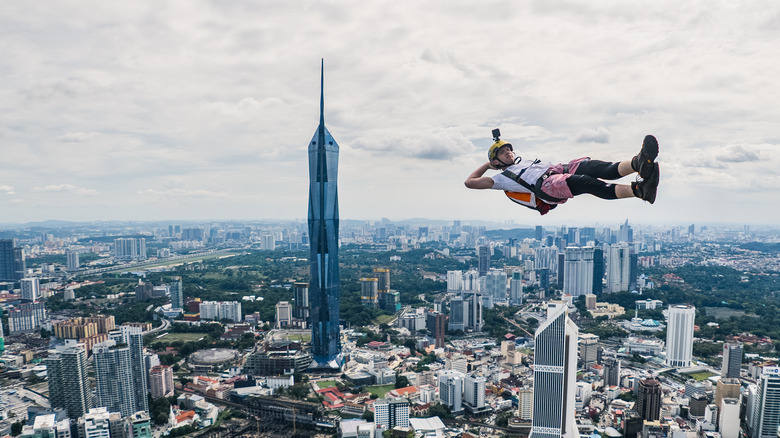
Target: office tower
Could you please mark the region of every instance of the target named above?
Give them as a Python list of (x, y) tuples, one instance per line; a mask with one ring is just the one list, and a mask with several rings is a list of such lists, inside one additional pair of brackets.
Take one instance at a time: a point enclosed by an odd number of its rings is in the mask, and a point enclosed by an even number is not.
[(462, 403), (462, 399), (464, 376), (461, 372), (449, 370), (440, 372), (438, 378), (440, 403), (450, 408), (453, 413), (457, 413), (463, 411)]
[(139, 279), (138, 283), (135, 289), (135, 297), (136, 301), (144, 301), (153, 298), (154, 288), (153, 284), (144, 282)]
[(114, 255), (117, 259), (126, 260), (130, 260), (138, 258), (138, 243), (136, 239), (132, 238), (118, 238), (114, 240)]
[(557, 247), (551, 246), (553, 247), (543, 247), (534, 249), (534, 269), (548, 268), (552, 273), (557, 273), (558, 259), (558, 255), (559, 251)]
[(23, 248), (17, 247), (15, 239), (0, 239), (0, 281), (19, 281), (24, 277), (26, 270)]
[(465, 322), (466, 330), (470, 330), (474, 332), (478, 332), (482, 330), (484, 322), (482, 312), (483, 303), (482, 294), (473, 292), (471, 293), (464, 294), (464, 301), (467, 305), (465, 306)]
[(666, 351), (666, 364), (672, 367), (686, 368), (691, 366), (693, 342), (693, 337), (695, 314), (695, 307), (691, 305), (670, 305), (668, 313)]
[(482, 376), (475, 376), (471, 374), (467, 374), (464, 378), (463, 400), (467, 408), (472, 412), (477, 412), (485, 408), (485, 399), (486, 379)]
[(721, 376), (725, 378), (740, 378), (740, 372), (743, 356), (743, 345), (740, 343), (725, 343), (723, 347)]
[(450, 302), (450, 315), (448, 325), (448, 330), (455, 331), (460, 330), (465, 332), (467, 317), (467, 308), (468, 304), (464, 301), (462, 297), (453, 297)]
[(184, 301), (183, 286), (181, 277), (176, 276), (173, 277), (169, 287), (171, 299), (171, 305), (172, 309), (184, 309)]
[(639, 275), (638, 266), (638, 256), (636, 252), (632, 249), (629, 254), (629, 291), (633, 292), (638, 290), (638, 279)]
[(608, 247), (607, 252), (607, 277), (606, 291), (609, 293), (628, 291), (630, 280), (630, 250), (627, 243), (623, 242)]
[(21, 281), (21, 297), (23, 300), (32, 301), (30, 302), (37, 301), (41, 297), (40, 290), (40, 284), (38, 278), (23, 278)]
[(720, 409), (722, 409), (722, 400), (728, 398), (740, 398), (741, 392), (741, 384), (739, 379), (735, 378), (721, 378), (716, 382), (715, 397), (715, 405)]
[(294, 312), (294, 316), (297, 318), (308, 322), (309, 318), (309, 287), (308, 283), (300, 282), (293, 283), (293, 293), (295, 305)]
[(324, 61), (321, 82), (320, 119), (317, 131), (308, 148), (309, 160), (309, 175), (310, 179), (308, 221), (310, 240), (310, 310), (312, 331), (311, 346), (313, 358), (310, 368), (337, 370), (341, 368), (342, 361), (339, 326), (340, 279), (338, 254), (339, 220), (337, 190), (339, 146), (324, 125)]
[(149, 411), (148, 405), (147, 392), (148, 385), (147, 372), (143, 350), (143, 333), (141, 327), (122, 325), (117, 330), (109, 331), (109, 338), (118, 344), (123, 343), (129, 347), (131, 359), (131, 375), (135, 399), (135, 410), (131, 412)]
[(590, 247), (567, 247), (564, 254), (564, 274), (563, 284), (564, 294), (568, 294), (575, 297), (588, 294), (600, 295), (603, 275), (603, 253), (601, 249)]
[(583, 246), (595, 244), (596, 238), (596, 232), (595, 228), (591, 227), (585, 227), (580, 229), (579, 238), (579, 245)]
[(392, 400), (378, 400), (374, 403), (375, 413), (374, 421), (378, 429), (380, 427), (384, 430), (389, 430), (395, 427), (409, 427), (409, 420), (410, 402), (406, 399), (396, 399)]
[(133, 365), (129, 346), (124, 344), (118, 344), (114, 339), (97, 344), (93, 349), (93, 353), (97, 391), (96, 406), (106, 408), (112, 412), (119, 412), (124, 417), (128, 416), (141, 409), (136, 409), (136, 399), (133, 384)]
[(390, 270), (386, 268), (373, 268), (374, 277), (378, 278), (378, 283), (377, 287), (380, 292), (386, 292), (390, 290)]
[(74, 341), (66, 342), (64, 347), (50, 353), (44, 362), (47, 367), (47, 375), (50, 405), (54, 408), (62, 408), (67, 410), (69, 418), (76, 419), (86, 414), (92, 406), (92, 396), (87, 379), (87, 356), (83, 344), (79, 344)]
[(205, 231), (201, 228), (186, 228), (181, 231), (181, 240), (190, 241), (205, 241)]
[(236, 301), (204, 301), (200, 303), (200, 320), (214, 320), (218, 321), (226, 319), (236, 322), (242, 321), (242, 316), (241, 303)]
[(544, 236), (544, 228), (541, 226), (536, 226), (535, 229), (535, 239), (538, 241), (542, 241), (542, 240)]
[(655, 421), (659, 419), (660, 415), (662, 396), (662, 389), (660, 384), (657, 380), (650, 378), (639, 381), (639, 392), (635, 408), (636, 410), (643, 419), (647, 421)]
[(73, 272), (78, 270), (80, 265), (79, 254), (80, 253), (71, 251), (72, 252), (67, 252), (67, 256), (66, 267), (69, 272)]
[(758, 381), (758, 385), (755, 403), (753, 410), (751, 433), (751, 438), (777, 438), (778, 424), (780, 424), (780, 367), (764, 367), (761, 375)]
[(39, 329), (46, 318), (47, 313), (43, 302), (29, 302), (19, 304), (15, 309), (9, 310), (8, 315), (9, 334), (27, 333), (35, 331)]
[(633, 231), (631, 227), (628, 223), (628, 219), (624, 224), (620, 226), (618, 233), (617, 240), (619, 242), (633, 242)]
[(559, 252), (557, 258), (558, 256), (557, 263), (557, 280), (559, 287), (564, 284), (565, 280), (565, 252)]
[(509, 304), (513, 306), (519, 306), (522, 304), (523, 296), (523, 292), (522, 273), (517, 271), (513, 272), (510, 280), (509, 297)]
[(505, 303), (507, 300), (507, 275), (503, 270), (491, 269), (485, 274), (485, 289), (483, 290), (484, 294), (492, 297), (494, 303)]
[(578, 438), (579, 434), (575, 420), (575, 394), (578, 328), (568, 317), (565, 303), (548, 303), (547, 320), (535, 331), (534, 388), (534, 398), (531, 438)]
[(579, 356), (582, 367), (587, 368), (597, 363), (597, 355), (599, 336), (588, 333), (581, 333), (579, 336)]
[(378, 305), (378, 278), (360, 278), (361, 288), (361, 301), (363, 305), (375, 307)]
[(122, 418), (124, 416), (117, 412), (111, 412), (105, 407), (98, 407), (91, 409), (82, 417), (77, 419), (77, 429), (79, 438), (105, 438), (122, 437), (126, 436), (125, 429), (125, 424)]
[(293, 306), (289, 302), (285, 301), (281, 301), (276, 304), (276, 327), (277, 329), (290, 327), (292, 324), (292, 320)]
[(275, 239), (273, 234), (263, 234), (261, 237), (261, 248), (264, 250), (275, 250)]
[(480, 276), (478, 270), (469, 270), (463, 274), (463, 284), (462, 291), (480, 291)]
[(722, 438), (738, 438), (740, 435), (740, 410), (741, 406), (739, 398), (724, 398), (718, 411), (719, 419), (718, 423), (719, 425), (718, 429)]
[(162, 397), (167, 397), (174, 394), (173, 377), (173, 372), (171, 366), (157, 365), (149, 369), (149, 390), (153, 399), (156, 399)]
[(478, 268), (479, 276), (485, 276), (488, 271), (490, 267), (490, 263), (491, 249), (489, 246), (479, 246), (478, 249)]
[(603, 374), (604, 387), (616, 386), (621, 387), (620, 381), (621, 365), (620, 359), (611, 359), (606, 361), (605, 360)]
[(459, 270), (452, 271), (447, 271), (447, 292), (456, 292), (460, 291), (464, 289), (463, 272)]
[(447, 320), (446, 315), (438, 312), (428, 312), (426, 316), (426, 329), (428, 330), (429, 334), (434, 340), (434, 344), (435, 348), (444, 348), (445, 336), (447, 328)]
[(703, 393), (696, 393), (689, 396), (689, 406), (688, 417), (705, 417), (705, 413), (707, 408), (708, 402), (708, 398), (706, 394), (702, 392)]

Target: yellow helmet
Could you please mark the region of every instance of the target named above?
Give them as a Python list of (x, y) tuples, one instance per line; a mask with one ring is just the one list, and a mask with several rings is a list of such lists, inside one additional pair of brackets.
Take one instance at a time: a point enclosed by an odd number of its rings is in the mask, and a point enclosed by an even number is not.
[(499, 149), (503, 146), (508, 146), (513, 152), (513, 148), (511, 144), (505, 141), (501, 140), (497, 140), (491, 145), (489, 149), (488, 154), (489, 161), (496, 160)]

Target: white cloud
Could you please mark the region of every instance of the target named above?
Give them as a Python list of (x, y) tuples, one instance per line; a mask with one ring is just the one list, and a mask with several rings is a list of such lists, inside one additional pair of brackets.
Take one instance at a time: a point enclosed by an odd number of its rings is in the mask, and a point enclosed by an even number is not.
[(79, 187), (71, 184), (59, 184), (57, 185), (49, 185), (42, 187), (33, 187), (31, 191), (38, 192), (47, 192), (68, 193), (72, 193), (77, 195), (94, 196), (98, 195), (100, 193), (96, 190), (83, 187)]
[(12, 186), (6, 185), (0, 185), (0, 192), (5, 192), (5, 194), (11, 196), (16, 194), (14, 189)]
[(595, 129), (584, 129), (577, 133), (574, 138), (574, 141), (581, 143), (593, 142), (596, 143), (609, 143), (610, 132), (603, 127), (600, 127)]
[(96, 132), (71, 132), (63, 135), (58, 138), (59, 141), (70, 143), (78, 143), (87, 141), (96, 137), (100, 134)]

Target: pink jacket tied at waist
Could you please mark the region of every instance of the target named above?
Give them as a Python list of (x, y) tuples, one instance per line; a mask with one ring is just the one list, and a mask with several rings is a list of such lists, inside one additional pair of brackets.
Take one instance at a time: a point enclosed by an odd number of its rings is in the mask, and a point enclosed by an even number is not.
[(568, 172), (564, 173), (565, 169), (563, 164), (556, 164), (550, 167), (548, 171), (549, 176), (544, 180), (541, 186), (541, 190), (548, 195), (558, 198), (563, 199), (559, 204), (566, 202), (566, 200), (573, 197), (566, 181), (571, 175), (575, 173), (580, 163), (591, 158), (584, 157), (573, 160), (568, 163)]

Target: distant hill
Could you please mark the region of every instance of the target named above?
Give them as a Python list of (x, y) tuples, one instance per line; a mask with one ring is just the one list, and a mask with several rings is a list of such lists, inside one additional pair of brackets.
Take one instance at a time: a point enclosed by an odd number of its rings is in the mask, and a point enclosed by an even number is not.
[(508, 240), (511, 238), (515, 239), (520, 240), (527, 238), (535, 238), (535, 228), (517, 228), (515, 229), (503, 229), (489, 230), (485, 231), (485, 236), (490, 239), (497, 240)]

